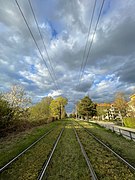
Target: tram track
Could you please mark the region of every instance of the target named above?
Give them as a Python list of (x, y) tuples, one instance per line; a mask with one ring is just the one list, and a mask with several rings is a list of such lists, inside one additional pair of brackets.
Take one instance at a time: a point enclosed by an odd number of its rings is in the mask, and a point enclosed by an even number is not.
[[(123, 176), (124, 179), (135, 179), (135, 167), (134, 167), (128, 162), (118, 154), (109, 147), (98, 138), (86, 128), (78, 122), (76, 120), (76, 126), (79, 126), (77, 131), (81, 140), (82, 143), (86, 150), (86, 153), (89, 154), (89, 159), (91, 160), (92, 158), (92, 165), (100, 180), (101, 178), (102, 180), (103, 176), (107, 176), (107, 171), (109, 176), (112, 174), (113, 178), (109, 177), (110, 179), (118, 179), (118, 176), (120, 180), (120, 174), (124, 174), (125, 173)], [(100, 173), (100, 164), (96, 163), (96, 161), (103, 164), (101, 166), (105, 166), (103, 167), (101, 167), (101, 171), (105, 171), (101, 173)], [(94, 151), (95, 152), (97, 153), (94, 154)], [(86, 141), (87, 143), (84, 142)], [(108, 165), (108, 170), (107, 168)], [(93, 148), (93, 152), (92, 151)], [(112, 162), (109, 162), (110, 161)], [(121, 178), (122, 180), (122, 177)]]
[(44, 164), (40, 173), (38, 177), (38, 180), (42, 180), (48, 166), (54, 153), (60, 139), (62, 135), (65, 128), (66, 127), (63, 127), (55, 142), (53, 146), (52, 151), (51, 151), (49, 156), (45, 163)]
[[(56, 149), (55, 153), (53, 148), (52, 151), (39, 176), (38, 180), (42, 180), (42, 179), (46, 180), (51, 179), (55, 180), (60, 179), (76, 179), (81, 180), (88, 179), (97, 180), (96, 176), (93, 171), (89, 161), (85, 152), (81, 144), (81, 147), (80, 144), (79, 138), (75, 129), (73, 125), (73, 121), (72, 123), (67, 123), (64, 131), (62, 135), (61, 133), (59, 138), (58, 136), (60, 142), (56, 144), (59, 146), (57, 147), (54, 146), (54, 147)], [(62, 153), (61, 151), (62, 148)], [(84, 171), (84, 175), (83, 173)]]
[(52, 128), (52, 129), (43, 134), (42, 136), (35, 141), (21, 152), (7, 163), (2, 167), (0, 169), (0, 174), (2, 172), (7, 168), (13, 163), (21, 156), (25, 153), (31, 148), (35, 145), (42, 139), (51, 132), (54, 128)]
[(98, 180), (97, 176), (95, 172), (89, 159), (83, 146), (78, 135), (76, 130), (74, 126), (74, 130), (76, 137), (76, 138), (79, 144), (83, 155), (85, 159), (90, 172), (90, 176), (92, 180)]
[(62, 125), (57, 128), (53, 128), (46, 133), (42, 136), (36, 141), (17, 156), (16, 157), (13, 161), (9, 163), (5, 166), (3, 168), (1, 171), (0, 175), (0, 179), (4, 180), (7, 179), (17, 179), (21, 180), (26, 179), (37, 179), (38, 177), (39, 172), (40, 172), (42, 167), (48, 156), (53, 146), (55, 141), (56, 141), (57, 137), (63, 126), (64, 125)]
[(36, 179), (40, 180), (45, 179), (54, 179), (54, 180), (67, 178), (68, 179), (77, 179), (81, 180), (86, 179), (86, 180), (90, 179), (95, 180), (99, 179), (114, 180), (135, 180), (135, 168), (128, 162), (113, 150), (109, 147), (97, 137), (84, 125), (76, 121), (75, 122), (65, 123), (56, 128), (52, 128), (39, 138), (7, 164), (1, 168), (0, 178), (1, 180), (10, 179), (18, 180), (31, 179), (35, 180)]

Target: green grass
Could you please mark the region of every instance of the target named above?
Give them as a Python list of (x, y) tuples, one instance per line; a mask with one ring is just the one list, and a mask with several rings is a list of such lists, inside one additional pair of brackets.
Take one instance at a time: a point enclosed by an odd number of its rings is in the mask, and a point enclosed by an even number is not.
[(124, 158), (130, 163), (134, 166), (135, 166), (135, 142), (126, 139), (120, 135), (118, 135), (115, 133), (111, 132), (111, 130), (108, 130), (93, 123), (89, 123), (80, 121), (78, 122), (83, 125), (89, 129), (92, 133), (98, 137), (110, 147), (114, 150)]
[(60, 121), (56, 121), (49, 124), (47, 124), (34, 128), (33, 128), (24, 132), (22, 132), (18, 134), (13, 134), (7, 137), (1, 138), (0, 141), (0, 167), (1, 167), (6, 164), (10, 160), (17, 155), (22, 151), (36, 140), (46, 132), (50, 129), (54, 127), (55, 127), (61, 123)]
[[(1, 173), (0, 178), (2, 180), (32, 180), (37, 179), (38, 175), (40, 172), (43, 165), (43, 164), (48, 157), (49, 154), (57, 137), (59, 134), (63, 126), (64, 125), (59, 125), (58, 128), (56, 128), (39, 142), (34, 147), (29, 150), (15, 162), (11, 165), (8, 169)], [(63, 124), (62, 122), (61, 124)]]
[(135, 173), (134, 173), (124, 164), (120, 161), (119, 161), (117, 157), (113, 155), (110, 151), (107, 150), (87, 133), (84, 129), (79, 126), (78, 125), (77, 131), (80, 139), (88, 156), (93, 167), (96, 173), (98, 178), (101, 180), (134, 180), (135, 178)]
[[(36, 180), (40, 172), (44, 162), (47, 160), (54, 143), (60, 132), (64, 124), (68, 123), (59, 142), (53, 157), (50, 163), (46, 173), (43, 179), (55, 180), (59, 179), (86, 180), (90, 180), (89, 171), (87, 165), (83, 156), (79, 145), (77, 141), (71, 124), (74, 123), (73, 118), (68, 120), (56, 121), (47, 125), (42, 126), (14, 135), (0, 139), (0, 158), (1, 164), (5, 164), (7, 162), (38, 138), (53, 127), (58, 127), (58, 129), (56, 128), (49, 134), (39, 142), (35, 146), (29, 150), (21, 157), (16, 161), (6, 170), (0, 175), (0, 180)], [(81, 141), (85, 148), (87, 154), (90, 159), (99, 179), (110, 180), (114, 179), (118, 180), (135, 179), (135, 175), (122, 163), (117, 160), (109, 151), (105, 149), (92, 138), (81, 128), (79, 128), (78, 131)], [(120, 154), (126, 159), (134, 165), (135, 163), (135, 142), (130, 141), (116, 134), (97, 125), (92, 124), (85, 122), (80, 121), (80, 123), (86, 127), (103, 141)]]
[(61, 180), (65, 179), (80, 180), (85, 180), (90, 179), (89, 170), (86, 163), (81, 151), (80, 147), (76, 139), (75, 134), (71, 125), (67, 125), (59, 142), (53, 157), (50, 163), (46, 173), (43, 179), (52, 180)]

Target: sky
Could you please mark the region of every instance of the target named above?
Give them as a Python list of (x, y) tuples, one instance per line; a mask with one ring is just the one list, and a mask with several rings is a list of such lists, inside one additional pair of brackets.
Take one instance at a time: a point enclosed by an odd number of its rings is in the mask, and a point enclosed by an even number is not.
[[(90, 51), (82, 77), (80, 79), (81, 65), (83, 61), (83, 56), (87, 38), (88, 40), (88, 47), (90, 45), (102, 2), (102, 0), (97, 1), (89, 38), (88, 37), (88, 31), (95, 0), (31, 0), (31, 3), (40, 28), (46, 48), (45, 50), (31, 11), (28, 0), (17, 0), (20, 6), (35, 38), (41, 53), (44, 60), (42, 59), (38, 50), (32, 38), (17, 6), (14, 0), (0, 0), (0, 91), (3, 92), (9, 91), (10, 87), (15, 84), (23, 86), (26, 92), (32, 97), (33, 103), (40, 101), (44, 96), (51, 96), (54, 98), (60, 95), (68, 98), (69, 102), (67, 106), (67, 111), (71, 113), (75, 102), (86, 95), (89, 95), (92, 100), (99, 103), (106, 102), (112, 102), (116, 93), (119, 92), (124, 92), (128, 98), (135, 90), (135, 9), (135, 0), (105, 0), (101, 16), (93, 40), (91, 51)], [(46, 54), (46, 50), (47, 50), (53, 69), (50, 69), (50, 63)], [(88, 49), (86, 49), (85, 59), (86, 59)], [(51, 77), (49, 72), (49, 71), (51, 71)], [(45, 63), (49, 69), (47, 69)]]

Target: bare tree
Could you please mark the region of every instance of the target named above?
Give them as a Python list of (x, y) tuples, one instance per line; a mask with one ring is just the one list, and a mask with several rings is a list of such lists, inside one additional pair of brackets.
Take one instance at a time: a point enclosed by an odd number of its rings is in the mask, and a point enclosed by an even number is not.
[(122, 117), (126, 116), (127, 108), (127, 103), (125, 99), (125, 96), (123, 92), (117, 92), (115, 96), (114, 105), (120, 112), (122, 116)]

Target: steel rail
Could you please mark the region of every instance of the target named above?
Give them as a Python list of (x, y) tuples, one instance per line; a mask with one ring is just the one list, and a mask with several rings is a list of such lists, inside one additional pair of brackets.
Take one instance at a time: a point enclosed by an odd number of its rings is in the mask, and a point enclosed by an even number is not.
[(82, 127), (83, 127), (86, 132), (91, 136), (98, 142), (104, 146), (104, 147), (110, 151), (119, 159), (123, 162), (134, 171), (135, 171), (135, 167), (133, 166), (122, 157), (113, 150), (102, 141), (98, 138), (86, 128), (78, 122), (76, 121), (74, 122), (76, 122)]
[(60, 134), (59, 134), (57, 139), (54, 144), (53, 148), (47, 161), (43, 166), (43, 167), (38, 177), (38, 180), (42, 180), (46, 170), (48, 166), (53, 155), (59, 141), (65, 128), (65, 126), (64, 126), (61, 131)]
[(95, 172), (89, 159), (84, 149), (82, 144), (76, 131), (75, 127), (74, 126), (74, 131), (78, 142), (80, 146), (82, 153), (85, 159), (88, 166), (90, 173), (91, 178), (92, 176), (92, 180), (98, 180), (97, 176)]
[(11, 160), (1, 168), (0, 169), (0, 174), (2, 172), (10, 165), (15, 161), (27, 151), (42, 139), (51, 132), (54, 128), (53, 128), (47, 132), (34, 142), (20, 153)]

